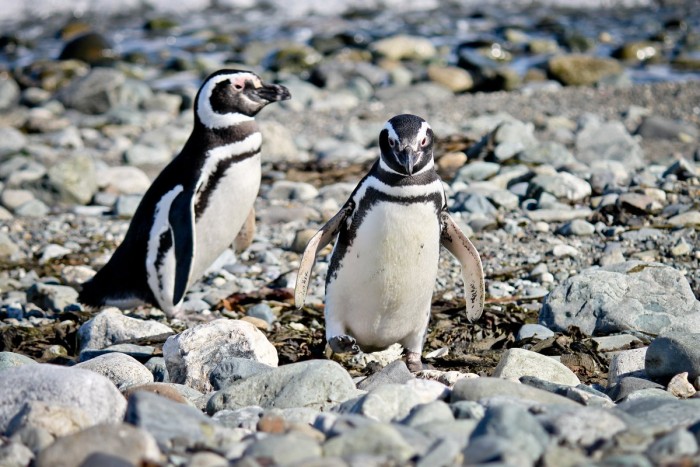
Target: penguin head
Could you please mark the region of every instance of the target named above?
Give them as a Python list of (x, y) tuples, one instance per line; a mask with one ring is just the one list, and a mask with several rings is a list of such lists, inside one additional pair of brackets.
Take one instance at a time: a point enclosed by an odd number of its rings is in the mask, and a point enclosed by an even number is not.
[(244, 121), (250, 120), (264, 107), (270, 103), (289, 99), (291, 97), (288, 89), (280, 85), (264, 83), (256, 74), (247, 71), (233, 70), (220, 70), (210, 75), (201, 86), (195, 100), (196, 106), (195, 118), (199, 120), (204, 126), (210, 129), (228, 127)]
[(380, 133), (379, 140), (381, 153), (380, 162), (384, 168), (402, 175), (411, 176), (430, 169), (433, 165), (433, 148), (434, 136), (430, 125), (423, 119), (417, 116), (409, 114), (400, 114), (387, 121)]

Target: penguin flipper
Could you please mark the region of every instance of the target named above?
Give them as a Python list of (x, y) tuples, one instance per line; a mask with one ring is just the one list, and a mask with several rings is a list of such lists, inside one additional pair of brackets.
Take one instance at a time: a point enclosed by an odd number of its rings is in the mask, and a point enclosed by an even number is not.
[(183, 191), (174, 199), (171, 205), (168, 218), (171, 233), (173, 241), (173, 249), (175, 257), (175, 274), (173, 288), (172, 304), (177, 305), (182, 299), (186, 291), (192, 270), (194, 254), (195, 230), (192, 197), (188, 195), (186, 191)]
[(485, 283), (481, 260), (478, 252), (470, 240), (459, 228), (448, 212), (442, 211), (441, 216), (442, 229), (441, 236), (441, 244), (460, 262), (461, 266), (465, 291), (467, 318), (471, 321), (475, 321), (482, 315), (485, 297)]
[(344, 222), (352, 212), (352, 206), (346, 205), (315, 234), (308, 243), (303, 253), (298, 272), (295, 287), (295, 305), (298, 309), (303, 306), (311, 276), (311, 272), (314, 264), (316, 255), (324, 247), (335, 237)]

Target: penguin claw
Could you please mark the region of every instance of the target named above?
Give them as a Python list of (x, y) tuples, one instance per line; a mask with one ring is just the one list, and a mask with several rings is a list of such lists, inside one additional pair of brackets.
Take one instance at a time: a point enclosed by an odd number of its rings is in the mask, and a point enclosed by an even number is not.
[(338, 335), (340, 336), (335, 336), (328, 339), (328, 344), (331, 349), (334, 353), (347, 353), (356, 354), (360, 352), (360, 349), (356, 341), (352, 336), (346, 335)]
[(415, 373), (423, 370), (424, 366), (421, 360), (421, 353), (417, 352), (406, 351), (405, 354), (406, 360), (406, 364), (410, 372)]

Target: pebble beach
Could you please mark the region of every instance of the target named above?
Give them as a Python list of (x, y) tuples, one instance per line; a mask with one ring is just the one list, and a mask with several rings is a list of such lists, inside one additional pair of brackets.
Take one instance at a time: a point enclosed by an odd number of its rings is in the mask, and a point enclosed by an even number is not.
[[(301, 2), (193, 1), (170, 5), (132, 0), (119, 11), (97, 0), (68, 7), (43, 1), (41, 15), (17, 5), (0, 14), (0, 462), (0, 466), (472, 466), (700, 466), (700, 64), (700, 12), (691, 1), (470, 2)], [(306, 242), (338, 210), (378, 156), (377, 137), (385, 121), (402, 112), (425, 117), (436, 134), (435, 158), (452, 215), (480, 252), (486, 283), (486, 306), (478, 322), (467, 322), (460, 265), (443, 250), (420, 373), (409, 373), (398, 345), (379, 353), (329, 357), (325, 349), (323, 299), (330, 247), (317, 257), (305, 307), (299, 310), (292, 304), (296, 273)], [(289, 88), (293, 99), (266, 107), (257, 118), (263, 137), (261, 190), (255, 205), (257, 228), (252, 244), (243, 252), (226, 251), (185, 295), (183, 318), (172, 319), (154, 307), (87, 309), (77, 302), (79, 287), (106, 263), (126, 233), (131, 217), (152, 180), (181, 148), (193, 128), (192, 99), (205, 76), (221, 68), (246, 69)]]

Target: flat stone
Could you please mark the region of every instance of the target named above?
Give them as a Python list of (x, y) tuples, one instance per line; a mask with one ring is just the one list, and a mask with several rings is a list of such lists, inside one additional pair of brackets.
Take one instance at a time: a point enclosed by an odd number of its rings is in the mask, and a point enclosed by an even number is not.
[(550, 209), (541, 209), (526, 211), (525, 215), (534, 222), (546, 222), (550, 223), (557, 222), (564, 222), (581, 218), (587, 218), (593, 212), (588, 208), (559, 209), (554, 208)]
[(700, 226), (700, 211), (694, 210), (690, 210), (673, 216), (667, 220), (668, 224), (675, 226), (687, 226), (689, 227)]
[(129, 356), (141, 362), (145, 362), (151, 358), (157, 351), (155, 347), (149, 346), (144, 346), (132, 344), (116, 344), (103, 349), (86, 349), (80, 352), (79, 359), (81, 363), (99, 356), (111, 353), (121, 353)]
[(116, 308), (105, 308), (100, 312), (81, 326), (78, 333), (81, 351), (87, 349), (102, 349), (117, 344), (134, 339), (167, 335), (172, 335), (173, 331), (169, 326), (155, 321), (138, 319), (125, 316)]
[(87, 370), (44, 364), (37, 365), (25, 365), (4, 370), (0, 379), (0, 392), (3, 396), (0, 400), (0, 432), (5, 432), (10, 421), (22, 408), (28, 402), (39, 401), (49, 405), (72, 407), (82, 410), (93, 424), (120, 421), (126, 408), (126, 402), (112, 382), (103, 376)]
[(577, 405), (578, 404), (564, 397), (539, 389), (526, 385), (499, 378), (487, 377), (459, 380), (455, 385), (452, 391), (450, 399), (451, 404), (461, 401), (480, 401), (495, 397), (501, 396), (536, 404), (554, 404)]
[(366, 454), (380, 456), (385, 456), (399, 463), (405, 463), (416, 454), (415, 448), (405, 440), (395, 427), (388, 424), (374, 423), (359, 429), (355, 429), (329, 439), (323, 446), (324, 457), (345, 457), (360, 454)]
[(548, 391), (565, 397), (586, 406), (591, 406), (607, 408), (614, 407), (614, 403), (606, 394), (583, 384), (573, 386), (550, 382), (533, 376), (524, 376), (518, 379), (522, 383), (530, 386)]
[(673, 397), (668, 398), (650, 397), (633, 400), (627, 400), (618, 404), (618, 408), (628, 414), (637, 418), (642, 426), (646, 426), (650, 429), (661, 431), (667, 431), (681, 427), (687, 427), (700, 421), (700, 400), (695, 399), (679, 400)]
[(685, 276), (678, 270), (662, 264), (636, 261), (627, 262), (586, 269), (555, 287), (545, 299), (540, 314), (540, 323), (555, 331), (565, 331), (570, 326), (576, 326), (586, 335), (607, 334), (631, 330), (654, 334), (659, 334), (679, 330), (687, 332), (700, 332), (700, 303), (695, 297)]
[(618, 433), (628, 428), (624, 420), (616, 415), (613, 411), (600, 408), (586, 407), (576, 407), (556, 408), (552, 407), (536, 415), (536, 418), (553, 438), (559, 444), (589, 448), (601, 442), (612, 438)]
[(162, 457), (161, 453), (153, 437), (146, 431), (125, 423), (112, 425), (108, 424), (99, 425), (59, 439), (53, 444), (38, 454), (36, 461), (36, 467), (72, 467), (80, 465), (93, 454), (100, 453), (130, 465), (145, 462), (159, 463)]
[(554, 336), (554, 332), (546, 327), (539, 324), (532, 324), (528, 323), (521, 326), (516, 336), (516, 340), (521, 340), (529, 338), (535, 338), (541, 340)]
[(431, 58), (435, 56), (437, 52), (435, 47), (430, 40), (422, 37), (403, 35), (397, 35), (376, 41), (371, 46), (372, 50), (381, 56), (394, 60), (422, 60)]
[(574, 175), (567, 172), (559, 172), (550, 175), (544, 174), (538, 175), (531, 179), (529, 183), (528, 193), (537, 193), (543, 191), (550, 193), (558, 198), (567, 200), (573, 202), (579, 201), (591, 195), (592, 191), (590, 184), (584, 180)]
[(337, 409), (342, 413), (348, 412), (353, 413), (360, 414), (371, 419), (383, 422), (397, 421), (405, 418), (415, 406), (428, 402), (418, 392), (402, 384), (385, 384), (377, 387), (355, 400), (350, 400)]
[(323, 360), (311, 360), (285, 365), (268, 372), (260, 373), (238, 381), (215, 393), (207, 403), (207, 413), (212, 414), (224, 409), (235, 409), (255, 405), (265, 408), (275, 408), (308, 407), (320, 410), (326, 410), (357, 395), (357, 391), (348, 373), (335, 362)]
[(645, 369), (648, 376), (652, 379), (662, 382), (667, 382), (676, 375), (683, 372), (688, 372), (688, 376), (691, 381), (700, 376), (700, 349), (698, 345), (700, 341), (700, 333), (685, 333), (677, 332), (658, 337), (651, 342), (645, 358)]
[(569, 368), (553, 359), (544, 355), (524, 349), (516, 348), (512, 348), (505, 351), (502, 355), (500, 360), (493, 373), (492, 377), (509, 378), (519, 378), (526, 375), (530, 376), (534, 376), (547, 381), (574, 386), (580, 384), (580, 380)]
[(203, 392), (213, 390), (208, 376), (214, 368), (223, 360), (231, 357), (248, 358), (275, 368), (279, 362), (276, 349), (267, 339), (263, 333), (250, 323), (240, 320), (218, 319), (213, 321), (190, 328), (179, 334), (168, 338), (163, 347), (163, 352), (171, 382), (185, 384)]
[(148, 383), (132, 385), (124, 389), (122, 392), (127, 399), (134, 393), (138, 391), (143, 391), (153, 393), (175, 402), (183, 404), (191, 404), (189, 400), (183, 394), (181, 389), (183, 385), (172, 384), (174, 383), (152, 382), (153, 383)]
[(88, 204), (97, 190), (97, 185), (95, 164), (91, 155), (79, 153), (70, 158), (55, 165), (48, 169), (48, 174), (49, 182), (58, 192), (63, 202), (69, 203)]
[(130, 386), (153, 383), (153, 375), (147, 368), (132, 357), (122, 353), (115, 352), (98, 356), (90, 360), (79, 363), (74, 367), (93, 371), (110, 379), (119, 390), (122, 391)]
[(642, 345), (642, 341), (634, 335), (628, 334), (620, 334), (616, 335), (595, 337), (591, 339), (597, 346), (597, 350), (601, 352), (607, 352), (619, 350), (626, 350), (632, 347), (638, 347)]
[(592, 224), (582, 219), (574, 219), (561, 227), (557, 232), (563, 235), (570, 236), (585, 236), (592, 235), (595, 231), (595, 226)]
[(610, 397), (616, 402), (621, 400), (633, 393), (640, 390), (652, 388), (664, 390), (663, 386), (647, 379), (631, 376), (625, 376), (618, 379), (618, 382), (614, 385), (608, 387), (607, 392)]
[(209, 374), (209, 379), (212, 386), (216, 391), (227, 387), (238, 380), (245, 379), (256, 374), (264, 372), (271, 371), (274, 367), (249, 359), (232, 357), (221, 361)]
[(51, 284), (37, 283), (27, 290), (27, 300), (44, 310), (55, 312), (62, 312), (66, 306), (77, 303), (78, 301), (78, 292), (71, 287)]
[(395, 360), (377, 372), (369, 376), (357, 384), (358, 389), (370, 391), (384, 384), (402, 384), (414, 378), (413, 374), (408, 369), (404, 361), (402, 360)]
[(43, 430), (53, 437), (61, 437), (69, 435), (94, 425), (89, 415), (79, 408), (56, 405), (50, 405), (40, 401), (30, 401), (25, 404), (17, 415), (12, 420), (7, 429), (7, 435), (12, 436), (28, 429), (35, 429)]
[(251, 444), (244, 450), (244, 456), (249, 456), (252, 458), (262, 458), (267, 459), (275, 465), (287, 465), (295, 463), (299, 463), (299, 465), (307, 465), (322, 456), (322, 450), (320, 444), (307, 436), (297, 433), (291, 433), (283, 435), (270, 435)]

